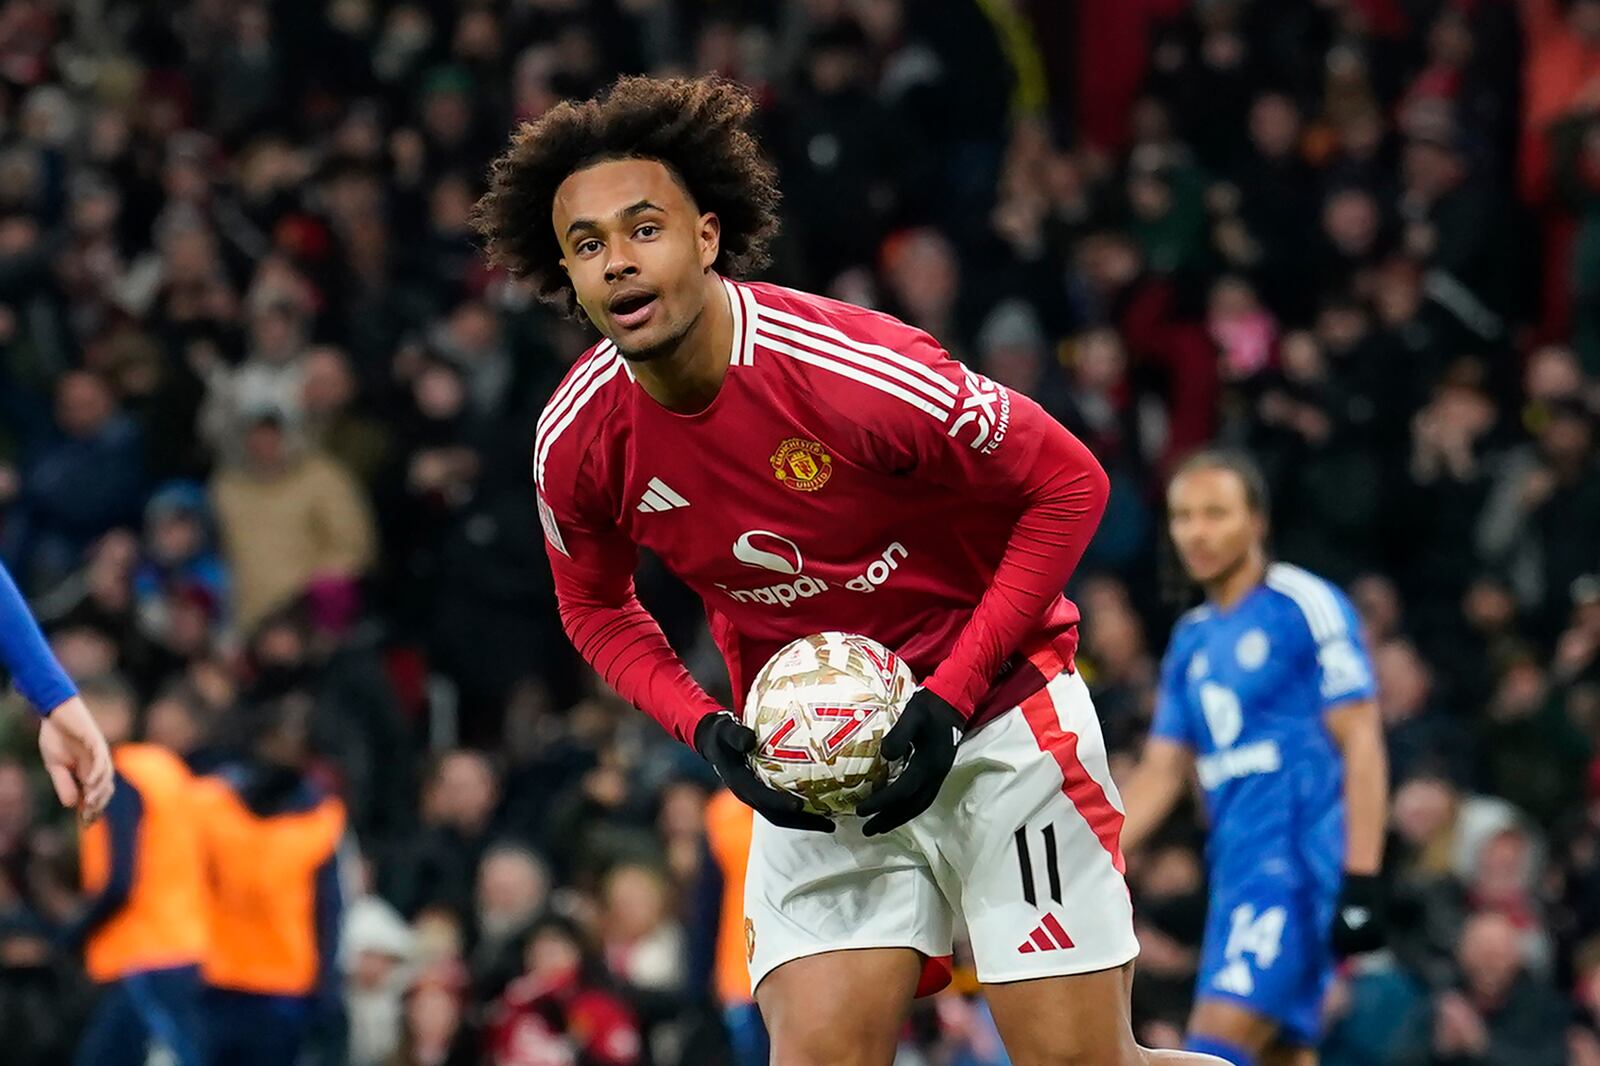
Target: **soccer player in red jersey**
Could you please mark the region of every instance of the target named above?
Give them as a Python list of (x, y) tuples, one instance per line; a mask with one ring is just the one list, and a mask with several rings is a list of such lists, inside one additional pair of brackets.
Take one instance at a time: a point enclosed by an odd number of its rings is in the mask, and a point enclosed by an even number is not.
[[(747, 960), (779, 1066), (886, 1066), (913, 996), (938, 986), (957, 917), (964, 920), (999, 1031), (1018, 1065), (1217, 1062), (1202, 1055), (1140, 1050), (1130, 1033), (1129, 990), (1136, 945), (1119, 841), (1122, 813), (1094, 710), (1073, 664), (1079, 613), (1060, 595), (1103, 513), (1108, 480), (1088, 450), (1033, 402), (954, 362), (932, 337), (886, 315), (769, 284), (734, 280), (760, 266), (776, 225), (776, 176), (747, 129), (751, 99), (725, 81), (623, 78), (599, 99), (558, 106), (514, 134), (475, 216), (493, 258), (549, 299), (584, 314), (605, 338), (575, 364), (538, 419), (532, 471), (564, 626), (582, 655), (617, 691), (707, 758), (736, 795), (757, 810), (746, 888)], [(774, 651), (793, 639), (829, 628), (866, 634), (899, 653), (922, 681), (882, 748), (904, 771), (836, 825), (759, 782), (748, 762), (759, 738), (695, 684), (633, 592), (636, 551), (645, 546), (700, 595), (737, 694)]]

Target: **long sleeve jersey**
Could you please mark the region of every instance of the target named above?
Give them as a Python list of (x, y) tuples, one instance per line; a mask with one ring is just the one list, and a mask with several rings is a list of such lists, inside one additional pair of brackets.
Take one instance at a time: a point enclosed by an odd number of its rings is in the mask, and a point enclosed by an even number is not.
[(1061, 593), (1105, 509), (1107, 477), (1086, 447), (1030, 400), (954, 361), (931, 336), (885, 314), (772, 285), (722, 280), (735, 325), (729, 367), (715, 399), (701, 412), (683, 416), (661, 406), (640, 387), (614, 345), (604, 341), (578, 360), (539, 417), (532, 463), (538, 501), (564, 627), (582, 655), (617, 692), (685, 741), (715, 702), (694, 682), (634, 593), (637, 548), (647, 548), (701, 597), (737, 699), (764, 662), (788, 641), (827, 629), (865, 634), (900, 654), (927, 687), (977, 722), (1015, 702), (1072, 662), (1079, 612)]

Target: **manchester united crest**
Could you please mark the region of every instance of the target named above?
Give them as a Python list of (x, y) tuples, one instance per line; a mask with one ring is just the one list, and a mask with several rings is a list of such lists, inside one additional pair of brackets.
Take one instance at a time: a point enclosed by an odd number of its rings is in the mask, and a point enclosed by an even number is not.
[(753, 961), (755, 950), (755, 929), (753, 921), (746, 916), (744, 923), (744, 928), (746, 944), (747, 964)]
[(800, 491), (810, 492), (820, 490), (832, 475), (832, 456), (827, 453), (820, 442), (797, 437), (784, 439), (769, 459), (776, 478), (788, 487)]

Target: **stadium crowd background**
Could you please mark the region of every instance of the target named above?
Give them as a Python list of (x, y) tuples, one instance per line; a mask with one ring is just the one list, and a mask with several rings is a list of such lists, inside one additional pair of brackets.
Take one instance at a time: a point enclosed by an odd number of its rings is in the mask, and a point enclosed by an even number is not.
[[(1600, 1064), (1600, 307), (1600, 1), (1512, 0), (796, 0), (777, 5), (731, 0), (200, 0), (179, 4), (10, 0), (0, 10), (0, 548), (88, 697), (134, 700), (144, 732), (205, 771), (240, 743), (239, 701), (267, 682), (310, 699), (312, 772), (351, 810), (343, 968), (350, 1063), (466, 1063), (509, 1008), (501, 990), (547, 954), (521, 950), (528, 933), (580, 946), (593, 992), (644, 1027), (638, 1056), (587, 1047), (585, 1064), (725, 1062), (711, 981), (719, 880), (705, 840), (708, 770), (641, 716), (598, 691), (559, 631), (525, 461), (537, 407), (590, 338), (484, 267), (467, 225), (487, 164), (513, 124), (630, 71), (724, 74), (754, 87), (786, 196), (774, 280), (886, 309), (934, 333), (959, 357), (1040, 402), (1090, 443), (1114, 479), (1110, 509), (1072, 590), (1086, 616), (1082, 657), (1119, 770), (1130, 765), (1150, 716), (1155, 669), (1182, 585), (1161, 546), (1161, 477), (1177, 457), (1211, 439), (1249, 447), (1270, 473), (1277, 553), (1350, 589), (1376, 659), (1393, 776), (1393, 950), (1347, 968), (1330, 998), (1327, 1063)], [(0, 757), (0, 1047), (15, 1066), (64, 1062), (93, 993), (51, 933), (79, 908), (71, 826), (48, 803), (19, 706)], [(1205, 898), (1193, 810), (1130, 864), (1143, 946), (1135, 1009), (1146, 1042), (1175, 1044), (1187, 1009)], [(981, 1010), (958, 992), (924, 1005), (907, 1034), (907, 1061), (988, 1066), (1003, 1061)], [(707, 685), (723, 685), (693, 597), (648, 566), (641, 592)], [(527, 1049), (485, 1057), (496, 1066), (548, 1066)], [(320, 1062), (342, 1061), (344, 1036), (323, 1036)]]

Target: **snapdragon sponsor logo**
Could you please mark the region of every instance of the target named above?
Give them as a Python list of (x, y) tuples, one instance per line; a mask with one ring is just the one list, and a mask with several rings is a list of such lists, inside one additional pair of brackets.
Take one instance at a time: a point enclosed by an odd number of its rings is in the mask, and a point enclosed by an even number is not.
[(803, 555), (793, 540), (767, 530), (752, 530), (741, 534), (732, 547), (732, 554), (742, 565), (792, 577), (791, 581), (782, 581), (755, 588), (737, 589), (718, 582), (716, 586), (736, 602), (762, 604), (787, 609), (797, 602), (840, 588), (859, 593), (871, 593), (888, 581), (909, 554), (901, 542), (893, 542), (859, 574), (838, 585), (805, 573)]

